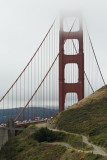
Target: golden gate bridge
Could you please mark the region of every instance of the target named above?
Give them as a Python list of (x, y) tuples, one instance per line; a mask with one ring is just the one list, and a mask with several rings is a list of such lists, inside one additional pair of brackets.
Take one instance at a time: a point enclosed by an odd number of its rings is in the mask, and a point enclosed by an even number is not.
[(0, 100), (0, 123), (6, 123), (9, 118), (12, 118), (15, 122), (20, 121), (25, 121), (34, 120), (38, 118), (44, 119), (52, 117), (57, 113), (62, 111), (70, 106), (71, 106), (80, 100), (88, 96), (94, 92), (98, 89), (105, 85), (105, 82), (99, 65), (97, 59), (91, 39), (87, 28), (85, 23), (83, 23), (81, 16), (77, 15), (66, 15), (61, 18), (57, 17), (52, 24), (41, 43), (34, 54), (20, 74), (11, 86), (3, 96)]

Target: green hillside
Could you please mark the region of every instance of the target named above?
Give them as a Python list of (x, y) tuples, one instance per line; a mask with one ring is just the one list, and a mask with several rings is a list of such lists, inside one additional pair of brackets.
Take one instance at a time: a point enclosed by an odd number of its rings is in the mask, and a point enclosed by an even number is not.
[(78, 103), (66, 110), (62, 112), (55, 116), (51, 123), (55, 123), (56, 124), (56, 128), (70, 132), (75, 133), (77, 133), (89, 136), (89, 140), (98, 145), (104, 147), (107, 151), (107, 85), (100, 89), (90, 96), (82, 100)]
[[(76, 137), (71, 135), (71, 138), (70, 135), (65, 135), (64, 133), (60, 132), (55, 132), (51, 131), (46, 128), (41, 128), (41, 129), (34, 133), (25, 132), (25, 131), (21, 133), (17, 136), (9, 140), (3, 148), (1, 149), (0, 154), (0, 160), (106, 160), (106, 158), (102, 156), (98, 155), (94, 155), (93, 153), (88, 153), (77, 151), (71, 148), (72, 149), (69, 149), (64, 146), (63, 146), (56, 144), (51, 144), (56, 141), (60, 142), (66, 139), (66, 142), (71, 139), (71, 143), (73, 141), (74, 143)], [(78, 136), (76, 142), (78, 142), (78, 138), (79, 138)], [(78, 145), (79, 147), (79, 144)]]
[(66, 148), (62, 146), (57, 145), (53, 145), (46, 142), (47, 141), (39, 142), (35, 137), (35, 133), (31, 133), (27, 132), (24, 131), (17, 136), (9, 140), (3, 148), (1, 149), (0, 154), (0, 160), (59, 160), (62, 155), (66, 150)]

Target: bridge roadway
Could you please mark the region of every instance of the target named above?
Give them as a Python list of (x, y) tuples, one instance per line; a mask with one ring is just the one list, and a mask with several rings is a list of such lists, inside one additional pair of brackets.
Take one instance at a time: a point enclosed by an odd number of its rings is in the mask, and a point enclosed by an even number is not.
[(30, 122), (22, 122), (15, 124), (15, 128), (23, 127), (26, 128), (30, 125), (39, 123), (44, 122), (45, 122), (50, 119), (45, 120), (45, 119), (41, 120), (36, 120), (38, 121), (34, 120)]

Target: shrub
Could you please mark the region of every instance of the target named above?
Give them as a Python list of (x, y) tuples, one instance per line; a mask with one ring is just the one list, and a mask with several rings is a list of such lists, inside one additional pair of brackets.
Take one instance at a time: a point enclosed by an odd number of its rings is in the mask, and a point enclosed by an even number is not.
[(33, 134), (34, 139), (38, 141), (39, 142), (45, 142), (43, 141), (51, 142), (55, 141), (57, 138), (54, 132), (50, 130), (47, 128), (41, 128), (40, 130)]

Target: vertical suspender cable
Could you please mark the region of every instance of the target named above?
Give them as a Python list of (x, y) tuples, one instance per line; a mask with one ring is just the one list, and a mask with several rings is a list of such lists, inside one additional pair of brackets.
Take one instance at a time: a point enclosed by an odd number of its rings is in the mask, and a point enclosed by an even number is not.
[[(32, 94), (32, 60), (31, 62), (31, 96)], [(32, 99), (31, 101), (31, 119), (33, 119), (33, 110), (32, 103)]]

